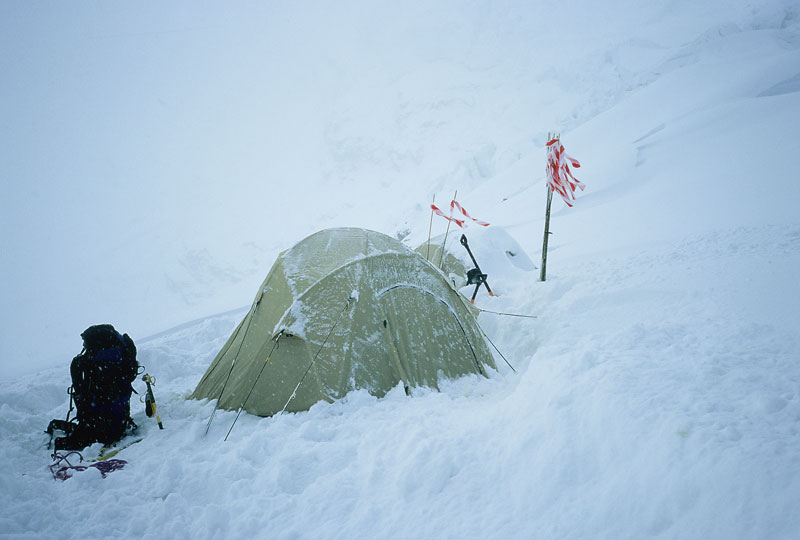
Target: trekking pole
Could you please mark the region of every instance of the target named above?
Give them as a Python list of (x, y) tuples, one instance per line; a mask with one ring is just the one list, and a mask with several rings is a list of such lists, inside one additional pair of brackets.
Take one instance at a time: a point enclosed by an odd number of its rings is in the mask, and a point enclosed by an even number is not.
[(142, 379), (146, 384), (147, 386), (146, 394), (144, 399), (145, 405), (145, 412), (148, 417), (152, 417), (155, 415), (159, 428), (163, 430), (164, 428), (158, 413), (154, 396), (151, 385), (155, 385), (155, 378), (145, 373)]

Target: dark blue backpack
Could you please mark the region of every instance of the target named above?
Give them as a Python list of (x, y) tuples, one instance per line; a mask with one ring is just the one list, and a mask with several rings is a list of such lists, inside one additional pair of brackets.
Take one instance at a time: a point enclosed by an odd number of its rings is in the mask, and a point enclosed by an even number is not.
[(81, 334), (84, 342), (84, 349), (72, 362), (70, 368), (72, 380), (72, 394), (77, 410), (77, 419), (85, 436), (90, 436), (105, 444), (114, 442), (122, 437), (129, 426), (135, 425), (130, 417), (130, 399), (133, 390), (131, 384), (135, 380), (138, 370), (135, 345), (127, 334), (120, 335), (111, 324), (91, 326)]

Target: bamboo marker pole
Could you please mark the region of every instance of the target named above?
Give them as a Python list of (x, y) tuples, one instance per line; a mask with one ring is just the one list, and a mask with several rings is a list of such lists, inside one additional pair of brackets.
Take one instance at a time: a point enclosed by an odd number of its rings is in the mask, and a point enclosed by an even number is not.
[(435, 193), (432, 198), (430, 219), (428, 240), (426, 248), (426, 259), (430, 262), (430, 248), (431, 236), (433, 216), (433, 205), (435, 205)]
[[(540, 272), (540, 281), (543, 282), (546, 280), (546, 271), (547, 255), (549, 235), (551, 234), (549, 228), (550, 223), (551, 205), (553, 194), (552, 189), (548, 182), (547, 187), (547, 197), (544, 233), (542, 255), (542, 260)], [(554, 137), (548, 132), (548, 141)], [(560, 135), (555, 137), (560, 139)]]
[(545, 222), (542, 256), (542, 260), (540, 272), (540, 281), (544, 282), (546, 279), (546, 267), (547, 257), (548, 241), (550, 233), (549, 228), (552, 196), (553, 196), (552, 190), (548, 184), (547, 191), (547, 198)]
[[(441, 249), (440, 264), (440, 271), (443, 267), (443, 259), (445, 251), (445, 246), (451, 222), (449, 219), (448, 221), (446, 232), (442, 245)], [(453, 197), (453, 200), (456, 200), (457, 196), (457, 190), (456, 190)], [(452, 203), (450, 209), (450, 216), (452, 219)]]

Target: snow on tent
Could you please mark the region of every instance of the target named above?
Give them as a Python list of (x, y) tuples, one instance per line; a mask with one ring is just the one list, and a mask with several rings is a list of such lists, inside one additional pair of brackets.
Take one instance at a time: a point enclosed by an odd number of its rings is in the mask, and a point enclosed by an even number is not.
[(455, 378), (468, 374), (486, 375), (486, 366), (496, 366), (465, 300), (429, 262), (394, 239), (376, 232), (353, 228), (338, 228), (316, 232), (280, 255), (261, 286), (249, 311), (213, 361), (190, 398), (218, 399), (217, 407), (231, 410), (241, 408), (255, 415), (268, 416), (281, 412), (288, 401), (287, 412), (303, 411), (322, 400), (332, 402), (354, 389), (365, 389), (380, 398), (401, 382), (406, 389), (421, 386), (437, 388), (441, 378)]

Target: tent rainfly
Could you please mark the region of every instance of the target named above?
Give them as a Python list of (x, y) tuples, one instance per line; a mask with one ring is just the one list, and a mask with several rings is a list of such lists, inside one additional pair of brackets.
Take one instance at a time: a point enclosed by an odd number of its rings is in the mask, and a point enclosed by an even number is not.
[(196, 399), (216, 399), (218, 408), (233, 410), (241, 408), (258, 416), (271, 416), (285, 409), (291, 412), (306, 410), (321, 400), (332, 402), (354, 389), (365, 389), (380, 398), (401, 381), (406, 391), (419, 386), (435, 387), (442, 378), (456, 378), (470, 373), (486, 376), (487, 365), (495, 370), (495, 364), (473, 316), (462, 297), (426, 259), (389, 236), (358, 228), (338, 228), (319, 231), (280, 254), (261, 286), (250, 309), (211, 364), (190, 397)]

